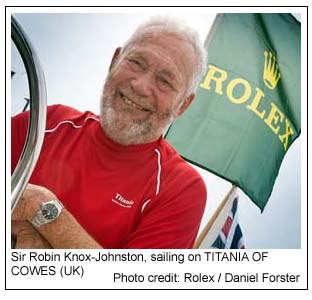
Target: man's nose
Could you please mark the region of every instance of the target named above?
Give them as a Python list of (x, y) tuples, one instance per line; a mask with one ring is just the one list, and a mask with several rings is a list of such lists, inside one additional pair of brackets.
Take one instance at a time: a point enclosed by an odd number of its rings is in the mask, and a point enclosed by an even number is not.
[(153, 77), (151, 73), (149, 72), (145, 72), (147, 73), (143, 73), (136, 76), (131, 82), (133, 90), (137, 95), (144, 96), (149, 96), (152, 94), (153, 86), (154, 86)]

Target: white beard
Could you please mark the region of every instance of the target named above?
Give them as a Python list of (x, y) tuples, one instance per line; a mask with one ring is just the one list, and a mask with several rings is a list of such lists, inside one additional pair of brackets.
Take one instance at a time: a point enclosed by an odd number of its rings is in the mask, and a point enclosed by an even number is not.
[[(104, 90), (101, 99), (100, 116), (102, 128), (110, 139), (122, 145), (130, 145), (147, 143), (158, 139), (161, 135), (165, 133), (167, 129), (174, 120), (175, 118), (175, 114), (168, 112), (164, 114), (152, 115), (147, 116), (147, 118), (141, 121), (134, 120), (128, 110), (124, 109), (121, 111), (116, 111), (113, 106), (115, 95), (110, 89), (109, 84), (105, 83)], [(158, 117), (156, 121), (155, 117)]]

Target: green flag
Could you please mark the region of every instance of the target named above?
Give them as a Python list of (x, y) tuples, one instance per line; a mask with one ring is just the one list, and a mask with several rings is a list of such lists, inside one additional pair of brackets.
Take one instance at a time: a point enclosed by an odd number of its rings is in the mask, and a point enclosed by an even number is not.
[(172, 125), (166, 137), (185, 159), (227, 180), (240, 187), (262, 211), (269, 198), (283, 158), (292, 143), (300, 135), (300, 45), (301, 41), (300, 24), (291, 14), (218, 14), (206, 42), (208, 53), (208, 62), (207, 71), (197, 91), (195, 100), (185, 114)]

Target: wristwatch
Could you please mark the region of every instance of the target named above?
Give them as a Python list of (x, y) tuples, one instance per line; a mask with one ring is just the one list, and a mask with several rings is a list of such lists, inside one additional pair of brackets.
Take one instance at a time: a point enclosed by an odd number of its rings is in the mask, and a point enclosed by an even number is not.
[(35, 227), (39, 227), (43, 225), (54, 221), (58, 218), (61, 213), (63, 206), (60, 201), (56, 200), (58, 199), (54, 199), (47, 202), (45, 202), (41, 204), (39, 209), (33, 218), (31, 222)]

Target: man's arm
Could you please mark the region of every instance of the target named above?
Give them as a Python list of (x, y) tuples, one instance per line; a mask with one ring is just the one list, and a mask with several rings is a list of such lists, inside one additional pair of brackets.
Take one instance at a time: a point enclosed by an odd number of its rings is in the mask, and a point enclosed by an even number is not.
[(12, 221), (11, 224), (11, 233), (15, 243), (14, 248), (19, 249), (51, 249), (51, 245), (47, 242), (45, 238), (43, 238), (39, 232), (35, 230), (33, 226), (27, 221)]
[[(66, 208), (63, 209), (59, 217), (54, 221), (36, 228), (35, 228), (46, 240), (50, 244), (52, 248), (61, 249), (97, 249), (102, 248), (81, 226), (74, 217), (70, 214)], [(40, 207), (41, 203), (46, 202), (57, 198), (52, 192), (45, 188), (35, 185), (29, 184), (12, 215), (12, 221), (26, 221), (30, 222)], [(18, 232), (17, 237), (18, 239)]]

